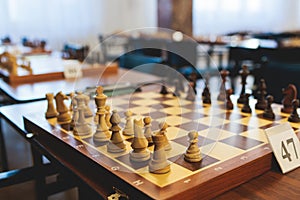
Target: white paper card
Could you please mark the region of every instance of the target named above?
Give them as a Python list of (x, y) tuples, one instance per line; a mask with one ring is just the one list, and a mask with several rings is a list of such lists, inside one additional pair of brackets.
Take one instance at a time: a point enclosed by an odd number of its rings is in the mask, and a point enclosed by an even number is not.
[(299, 140), (296, 135), (294, 131), (289, 123), (286, 123), (279, 125), (265, 130), (268, 139), (274, 154), (280, 166), (283, 173), (286, 173), (300, 166), (300, 145)]
[(75, 60), (66, 60), (64, 63), (64, 77), (68, 79), (69, 78), (77, 78), (82, 77), (82, 73), (81, 64), (80, 65), (79, 61)]

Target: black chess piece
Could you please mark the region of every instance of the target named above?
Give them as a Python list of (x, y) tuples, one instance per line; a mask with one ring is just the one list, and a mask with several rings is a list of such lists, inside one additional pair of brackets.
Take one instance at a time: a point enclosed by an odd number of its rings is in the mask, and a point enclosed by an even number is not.
[(297, 89), (295, 85), (291, 84), (290, 83), (287, 87), (282, 89), (282, 93), (283, 95), (284, 96), (282, 101), (283, 107), (281, 110), (281, 112), (288, 113), (290, 114), (293, 110), (292, 101), (297, 98)]
[(176, 80), (174, 81), (175, 89), (173, 93), (173, 96), (180, 97), (180, 91), (181, 93), (180, 84), (178, 80)]
[(165, 84), (162, 84), (161, 88), (160, 93), (161, 94), (165, 95), (168, 94), (167, 87), (166, 88)]
[(202, 95), (202, 99), (203, 103), (207, 104), (211, 104), (211, 97), (209, 88), (207, 84), (206, 84), (204, 89), (203, 90)]
[(178, 86), (177, 86), (179, 91), (181, 92), (185, 92), (185, 85), (184, 81), (187, 80), (183, 77), (180, 77), (176, 80), (178, 80)]
[(205, 86), (202, 92), (202, 102), (205, 104), (211, 104), (211, 96), (209, 88), (209, 76), (207, 73), (205, 76)]
[(265, 98), (265, 97), (267, 93), (266, 88), (267, 90), (266, 84), (264, 79), (262, 79), (261, 78), (260, 83), (257, 94), (258, 94), (259, 98), (257, 99), (257, 103), (255, 104), (255, 108), (259, 110), (265, 110), (265, 109), (267, 106), (267, 102)]
[(247, 83), (246, 81), (247, 77), (250, 73), (248, 70), (247, 66), (245, 65), (242, 66), (242, 71), (241, 69), (239, 73), (241, 76), (241, 81), (242, 87), (240, 95), (238, 99), (238, 103), (244, 103), (246, 100), (245, 93), (246, 87), (245, 87)]
[(233, 91), (232, 89), (228, 89), (227, 91), (226, 89), (226, 104), (225, 105), (227, 110), (232, 110), (233, 108), (233, 104), (230, 97), (232, 95)]
[(186, 100), (193, 101), (195, 100), (196, 95), (194, 91), (193, 86), (194, 82), (189, 82), (188, 92), (187, 93)]
[(227, 70), (223, 70), (219, 73), (221, 74), (222, 82), (220, 87), (220, 91), (218, 96), (217, 99), (217, 100), (222, 101), (224, 101), (226, 98), (226, 88), (225, 83), (226, 85), (226, 79), (229, 74), (229, 71)]
[(137, 87), (134, 92), (135, 93), (137, 93), (142, 92), (142, 91), (141, 87)]
[(249, 104), (249, 100), (250, 94), (249, 93), (245, 93), (244, 96), (245, 100), (244, 98), (244, 103), (241, 111), (245, 113), (251, 113), (252, 111), (252, 110)]
[(296, 123), (300, 122), (300, 118), (298, 114), (297, 109), (299, 106), (299, 101), (298, 99), (294, 99), (292, 102), (293, 111), (292, 112), (288, 119), (288, 121), (292, 122), (296, 122)]
[(275, 115), (272, 109), (271, 104), (273, 103), (274, 99), (275, 98), (271, 95), (268, 95), (266, 99), (267, 99), (267, 106), (265, 110), (264, 109), (263, 117), (269, 119), (275, 119)]
[(192, 72), (189, 77), (189, 81), (193, 83), (192, 86), (193, 89), (195, 94), (197, 94), (197, 88), (196, 90), (197, 84), (197, 74), (194, 72)]

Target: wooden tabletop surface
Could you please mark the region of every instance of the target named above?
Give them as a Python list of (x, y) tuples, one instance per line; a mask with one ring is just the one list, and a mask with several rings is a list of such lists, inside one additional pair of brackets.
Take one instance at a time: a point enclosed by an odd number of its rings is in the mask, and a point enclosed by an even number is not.
[[(300, 196), (300, 170), (299, 168), (288, 173), (284, 175), (281, 173), (275, 161), (273, 169), (258, 177), (253, 179), (248, 182), (241, 185), (217, 197), (216, 199), (298, 199)], [(21, 133), (25, 132), (22, 115), (32, 112), (32, 110), (36, 109), (40, 109), (42, 107), (46, 108), (46, 101), (38, 101), (24, 104), (20, 104), (1, 107), (0, 108), (1, 115), (11, 124)], [(68, 166), (72, 169), (74, 173), (78, 175), (84, 180), (90, 183), (95, 182), (86, 177), (84, 172), (76, 169), (76, 166), (69, 166), (70, 164), (65, 159), (60, 159), (59, 162), (66, 162), (62, 165)], [(60, 155), (54, 155), (59, 159)], [(300, 137), (299, 132), (297, 137)]]
[(128, 70), (120, 68), (116, 73), (100, 74), (94, 74), (76, 79), (65, 79), (49, 81), (40, 82), (32, 83), (14, 84), (10, 84), (1, 79), (0, 80), (0, 89), (14, 100), (18, 102), (23, 102), (35, 100), (44, 99), (46, 93), (56, 93), (60, 91), (67, 94), (76, 90), (85, 90), (90, 87), (94, 87), (98, 85), (114, 85), (116, 84), (121, 86), (124, 85), (138, 85), (146, 83), (152, 83), (159, 82), (162, 78), (148, 74), (143, 73), (133, 70)]

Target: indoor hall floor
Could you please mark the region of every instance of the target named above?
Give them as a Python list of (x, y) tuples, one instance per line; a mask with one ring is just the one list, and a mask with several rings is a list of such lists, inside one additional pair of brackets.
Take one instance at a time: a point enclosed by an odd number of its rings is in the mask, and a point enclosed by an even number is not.
[[(32, 166), (32, 162), (31, 149), (29, 143), (22, 138), (12, 127), (3, 120), (2, 121), (2, 126), (3, 134), (5, 141), (8, 163), (9, 170), (24, 168)], [(36, 198), (35, 185), (35, 180), (26, 182), (2, 188), (0, 188), (0, 200), (39, 200)], [(59, 193), (49, 196), (47, 200), (74, 200), (78, 199), (77, 188), (72, 188), (72, 189)], [(52, 181), (53, 177), (49, 177), (49, 180), (46, 181)]]

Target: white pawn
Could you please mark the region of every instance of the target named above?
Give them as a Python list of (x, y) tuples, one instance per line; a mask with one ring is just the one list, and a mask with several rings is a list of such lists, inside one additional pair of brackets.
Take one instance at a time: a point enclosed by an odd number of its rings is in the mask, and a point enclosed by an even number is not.
[(92, 133), (92, 128), (91, 128), (89, 123), (86, 120), (84, 114), (84, 112), (86, 105), (84, 101), (85, 98), (83, 94), (79, 93), (80, 94), (76, 95), (74, 101), (76, 108), (74, 108), (74, 114), (73, 116), (75, 125), (73, 129), (73, 134), (76, 135), (81, 136), (88, 135)]
[(153, 143), (152, 137), (151, 122), (152, 120), (150, 116), (148, 116), (143, 119), (144, 123), (144, 135), (148, 141), (148, 146), (152, 145)]
[(159, 125), (160, 130), (159, 131), (157, 134), (159, 134), (163, 136), (164, 138), (164, 148), (167, 152), (168, 151), (172, 149), (172, 147), (166, 135), (167, 130), (166, 129), (170, 126), (165, 122), (161, 122)]
[(75, 126), (75, 124), (78, 120), (79, 116), (77, 105), (77, 103), (75, 97), (75, 93), (74, 96), (72, 98), (72, 104), (71, 102), (72, 108), (72, 112), (73, 110), (72, 115), (72, 119), (70, 125), (70, 126), (72, 130)]
[(123, 152), (126, 151), (126, 144), (125, 144), (121, 134), (120, 132), (121, 128), (120, 129), (119, 124), (121, 121), (120, 117), (115, 109), (114, 111), (113, 109), (113, 113), (111, 116), (110, 121), (112, 125), (110, 129), (110, 131), (112, 131), (111, 137), (109, 143), (107, 144), (107, 148), (108, 152), (115, 153)]
[(190, 144), (186, 151), (186, 153), (184, 155), (184, 159), (189, 162), (199, 162), (203, 159), (202, 158), (199, 147), (198, 146), (198, 132), (196, 131), (192, 131), (188, 133), (189, 141)]
[(129, 110), (124, 113), (126, 117), (126, 122), (125, 126), (123, 130), (123, 134), (129, 136), (130, 136), (134, 135), (133, 124), (132, 117), (133, 113)]
[(83, 94), (85, 98), (85, 102), (86, 108), (85, 106), (84, 114), (86, 118), (94, 116), (93, 115), (93, 113), (89, 106), (90, 98), (88, 95)]
[(130, 160), (136, 162), (141, 162), (146, 161), (150, 159), (150, 152), (147, 148), (148, 146), (148, 142), (143, 133), (143, 124), (142, 119), (138, 120), (134, 120), (134, 137), (131, 146), (134, 149), (130, 151)]
[(105, 120), (108, 128), (111, 128), (112, 127), (112, 123), (110, 122), (111, 118), (110, 110), (110, 106), (106, 105), (105, 108), (106, 112), (105, 116)]

